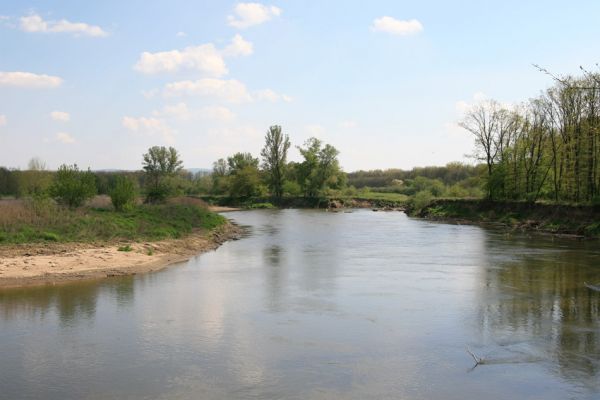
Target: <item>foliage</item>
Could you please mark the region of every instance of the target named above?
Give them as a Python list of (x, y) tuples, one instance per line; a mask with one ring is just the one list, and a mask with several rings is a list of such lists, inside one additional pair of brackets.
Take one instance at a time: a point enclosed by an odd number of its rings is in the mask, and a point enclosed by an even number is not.
[(245, 198), (253, 196), (259, 196), (265, 193), (262, 188), (258, 168), (252, 165), (248, 165), (232, 173), (229, 186), (229, 195), (233, 197), (238, 197)]
[(53, 197), (57, 198), (59, 202), (66, 205), (70, 208), (75, 208), (81, 206), (84, 202), (92, 197), (96, 194), (95, 178), (91, 171), (80, 171), (76, 164), (70, 166), (62, 164), (56, 173), (54, 181), (50, 188), (50, 192)]
[(221, 158), (213, 163), (213, 171), (211, 176), (212, 180), (212, 192), (215, 194), (223, 194), (229, 191), (229, 179), (228, 181), (229, 165), (225, 159)]
[(226, 222), (225, 218), (209, 211), (205, 207), (196, 205), (197, 201), (178, 204), (141, 205), (124, 212), (116, 212), (109, 210), (82, 208), (74, 210), (60, 207), (53, 208), (47, 212), (38, 213), (24, 201), (0, 201), (0, 235), (3, 243), (23, 243), (52, 241), (65, 242), (126, 241), (160, 240), (170, 238), (177, 238), (190, 233), (196, 229), (211, 230)]
[(416, 193), (411, 199), (410, 204), (412, 209), (417, 212), (425, 207), (430, 204), (434, 196), (429, 190), (423, 190)]
[(275, 197), (280, 200), (284, 191), (283, 187), (285, 182), (285, 171), (288, 151), (290, 146), (289, 136), (283, 134), (281, 126), (275, 125), (270, 127), (265, 136), (265, 145), (260, 153), (263, 160), (263, 168), (266, 174), (269, 188)]
[(131, 246), (128, 243), (127, 245), (121, 246), (119, 246), (117, 250), (123, 252), (131, 252), (132, 250)]
[(517, 107), (506, 108), (493, 101), (488, 101), (475, 105), (466, 115), (461, 125), (474, 135), (476, 143), (476, 156), (487, 164), (485, 186), (489, 199), (535, 201), (543, 198), (557, 201), (594, 202), (600, 195), (600, 142), (597, 135), (600, 130), (600, 74), (583, 71), (585, 76), (557, 78), (557, 84), (539, 96)]
[(336, 148), (328, 144), (323, 145), (319, 139), (312, 137), (305, 142), (304, 147), (297, 147), (304, 159), (304, 161), (297, 167), (297, 171), (299, 183), (306, 197), (318, 197), (326, 187), (339, 188), (343, 187), (345, 183), (344, 174), (341, 170), (337, 157), (339, 152)]
[(117, 176), (114, 185), (109, 194), (115, 210), (120, 211), (124, 211), (132, 209), (135, 205), (137, 194), (135, 183), (129, 178), (122, 176)]
[(143, 156), (143, 167), (146, 177), (146, 202), (152, 203), (157, 202), (163, 202), (170, 196), (176, 193), (174, 186), (172, 185), (173, 181), (168, 181), (167, 178), (175, 177), (182, 169), (182, 162), (176, 149), (172, 147), (166, 148), (163, 146), (153, 146)]

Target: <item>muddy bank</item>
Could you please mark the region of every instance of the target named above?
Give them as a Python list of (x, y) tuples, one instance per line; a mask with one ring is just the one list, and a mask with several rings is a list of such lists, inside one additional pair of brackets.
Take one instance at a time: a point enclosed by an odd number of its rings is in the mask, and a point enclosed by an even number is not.
[(0, 246), (0, 288), (45, 284), (53, 284), (75, 280), (100, 278), (123, 275), (130, 275), (160, 270), (175, 263), (185, 261), (194, 256), (217, 248), (226, 241), (241, 238), (242, 228), (230, 222), (210, 232), (197, 232), (180, 239), (173, 239), (155, 242), (82, 244), (82, 243), (19, 245), (21, 246)]
[(528, 231), (574, 237), (600, 238), (600, 206), (572, 205), (559, 205), (518, 202), (500, 202), (484, 200), (464, 199), (436, 199), (419, 211), (409, 210), (409, 215), (432, 220), (460, 223), (467, 223), (490, 224), (512, 230)]

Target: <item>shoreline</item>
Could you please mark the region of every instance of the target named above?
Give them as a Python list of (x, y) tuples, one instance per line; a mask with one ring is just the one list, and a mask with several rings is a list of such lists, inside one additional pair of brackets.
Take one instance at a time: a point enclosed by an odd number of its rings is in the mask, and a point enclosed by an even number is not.
[(575, 239), (596, 240), (600, 239), (599, 224), (600, 209), (595, 206), (569, 205), (559, 205), (518, 202), (496, 202), (487, 200), (465, 199), (437, 199), (417, 212), (410, 210), (407, 215), (429, 221), (456, 224), (465, 224), (500, 228), (509, 231), (517, 231), (557, 237)]
[(31, 245), (0, 248), (0, 289), (31, 286), (51, 285), (81, 280), (96, 279), (118, 276), (132, 275), (160, 270), (177, 263), (186, 261), (195, 256), (214, 250), (227, 241), (240, 239), (243, 229), (228, 220), (226, 224), (210, 232), (195, 232), (183, 238), (151, 242), (130, 243), (131, 251), (118, 251), (123, 242), (93, 244), (71, 243), (52, 245)]

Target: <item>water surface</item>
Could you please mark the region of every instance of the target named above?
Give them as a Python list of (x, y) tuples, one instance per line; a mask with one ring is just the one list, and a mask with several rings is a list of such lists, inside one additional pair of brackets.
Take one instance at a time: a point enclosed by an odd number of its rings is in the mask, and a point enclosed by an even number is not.
[[(476, 227), (431, 223), (407, 218), (403, 213), (376, 213), (364, 210), (351, 213), (329, 213), (306, 210), (248, 211), (227, 214), (241, 224), (249, 226), (248, 237), (161, 272), (138, 276), (36, 288), (0, 290), (0, 398), (93, 399), (179, 398), (184, 399), (354, 399), (377, 398), (412, 399), (600, 399), (600, 294), (587, 289), (583, 282), (600, 283), (600, 249), (597, 243), (505, 234)], [(466, 348), (486, 361), (476, 367)]]

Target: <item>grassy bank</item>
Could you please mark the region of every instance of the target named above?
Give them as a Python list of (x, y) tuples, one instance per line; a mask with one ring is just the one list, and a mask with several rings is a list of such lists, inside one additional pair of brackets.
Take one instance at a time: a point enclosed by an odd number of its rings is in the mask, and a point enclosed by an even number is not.
[(334, 204), (342, 207), (355, 208), (388, 207), (403, 207), (409, 202), (409, 197), (405, 195), (393, 193), (383, 193), (374, 192), (357, 196), (324, 196), (315, 198), (286, 196), (279, 203), (273, 197), (261, 197), (239, 198), (227, 196), (196, 196), (201, 200), (213, 205), (251, 209), (262, 208), (274, 208), (278, 206), (282, 208), (327, 208)]
[(58, 206), (50, 201), (42, 203), (31, 201), (9, 200), (0, 201), (0, 244), (19, 244), (49, 242), (80, 242), (84, 243), (122, 240), (133, 241), (146, 241), (179, 238), (198, 230), (211, 230), (225, 223), (225, 218), (208, 210), (201, 201), (189, 199), (180, 199), (164, 205), (139, 205), (127, 212), (116, 212), (107, 207), (92, 205), (75, 210)]
[(596, 238), (600, 237), (600, 206), (532, 203), (520, 202), (500, 202), (470, 199), (438, 199), (433, 201), (426, 206), (419, 210), (409, 210), (411, 215), (433, 220), (464, 221), (478, 223), (500, 223), (510, 228), (559, 234), (577, 235)]

